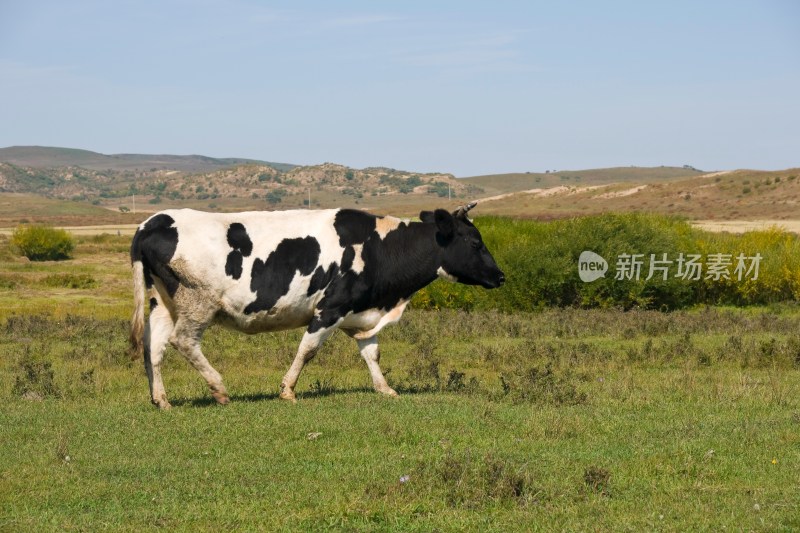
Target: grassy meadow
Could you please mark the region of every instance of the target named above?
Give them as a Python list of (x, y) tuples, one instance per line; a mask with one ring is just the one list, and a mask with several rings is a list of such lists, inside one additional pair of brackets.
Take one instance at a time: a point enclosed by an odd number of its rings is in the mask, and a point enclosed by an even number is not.
[[(247, 336), (212, 326), (205, 336), (204, 351), (225, 379), (233, 402), (224, 408), (214, 404), (200, 376), (170, 347), (163, 376), (173, 409), (163, 413), (150, 406), (142, 361), (131, 361), (125, 352), (131, 293), (126, 236), (78, 237), (73, 260), (35, 263), (18, 260), (0, 235), (0, 445), (0, 531), (214, 531), (219, 530), (346, 531), (754, 530), (787, 531), (800, 529), (800, 309), (791, 301), (756, 307), (692, 307), (670, 312), (631, 308), (543, 307), (536, 312), (489, 309), (411, 309), (400, 323), (382, 332), (382, 367), (401, 398), (384, 398), (371, 391), (369, 373), (352, 340), (337, 332), (300, 376), (296, 405), (277, 399), (278, 385), (295, 352), (302, 331)], [(510, 287), (485, 294), (501, 299)]]

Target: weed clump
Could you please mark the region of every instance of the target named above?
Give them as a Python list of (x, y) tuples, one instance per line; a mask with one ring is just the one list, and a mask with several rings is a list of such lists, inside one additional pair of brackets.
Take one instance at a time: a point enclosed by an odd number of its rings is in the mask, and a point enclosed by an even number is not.
[(97, 280), (88, 274), (57, 273), (59, 274), (52, 274), (42, 279), (42, 284), (49, 287), (59, 288), (80, 289), (88, 289), (97, 287)]
[(583, 479), (586, 486), (590, 491), (598, 494), (609, 495), (609, 484), (611, 473), (606, 469), (595, 466), (591, 466), (584, 471)]
[(466, 373), (453, 368), (443, 376), (440, 360), (434, 353), (436, 347), (435, 342), (429, 339), (425, 339), (416, 345), (416, 351), (409, 364), (406, 378), (399, 388), (404, 391), (419, 392), (434, 392), (438, 391), (467, 394), (480, 392), (480, 384), (474, 376), (467, 379)]
[(587, 403), (588, 397), (586, 393), (579, 390), (577, 384), (579, 378), (568, 370), (561, 373), (554, 371), (551, 364), (547, 363), (544, 368), (536, 367), (530, 367), (519, 372), (506, 376), (501, 374), (500, 378), (503, 396), (515, 402), (522, 403), (547, 404), (559, 406), (570, 405), (579, 405)]
[(535, 489), (532, 477), (525, 466), (516, 464), (511, 460), (498, 457), (490, 453), (482, 457), (475, 457), (468, 451), (459, 454), (449, 451), (434, 467), (434, 481), (441, 485), (446, 504), (451, 507), (477, 508), (491, 502), (511, 502), (522, 505), (535, 498), (539, 491)]
[(22, 255), (33, 261), (48, 261), (69, 259), (75, 245), (72, 236), (64, 230), (42, 225), (21, 225), (16, 228), (11, 238), (11, 245)]
[(61, 393), (55, 382), (55, 375), (50, 361), (36, 361), (28, 351), (24, 355), (19, 364), (19, 373), (15, 378), (15, 382), (11, 392), (16, 396), (31, 400), (41, 400), (45, 398), (57, 398), (61, 396)]

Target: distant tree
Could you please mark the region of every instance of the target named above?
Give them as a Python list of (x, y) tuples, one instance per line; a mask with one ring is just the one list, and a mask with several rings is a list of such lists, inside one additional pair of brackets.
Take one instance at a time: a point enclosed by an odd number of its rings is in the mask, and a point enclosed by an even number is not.
[(428, 187), (428, 193), (436, 194), (440, 197), (447, 197), (450, 192), (449, 185), (445, 182), (437, 181), (432, 185)]

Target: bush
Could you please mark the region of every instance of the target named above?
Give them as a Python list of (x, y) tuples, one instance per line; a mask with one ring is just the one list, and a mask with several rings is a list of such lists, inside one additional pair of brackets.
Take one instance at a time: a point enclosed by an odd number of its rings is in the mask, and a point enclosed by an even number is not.
[(11, 238), (11, 245), (23, 255), (32, 261), (40, 261), (68, 259), (74, 248), (74, 241), (70, 234), (64, 230), (41, 225), (23, 225), (16, 228)]
[[(419, 308), (497, 309), (504, 311), (533, 311), (552, 306), (594, 308), (639, 308), (669, 310), (704, 304), (754, 305), (800, 299), (800, 239), (795, 235), (775, 229), (736, 235), (700, 231), (679, 218), (639, 213), (607, 214), (546, 222), (489, 217), (475, 220), (487, 246), (506, 275), (507, 282), (501, 289), (488, 290), (438, 280), (415, 294), (412, 304)], [(578, 270), (578, 260), (583, 251), (594, 251), (608, 262), (606, 275), (592, 282), (582, 282)], [(702, 279), (692, 280), (676, 277), (680, 253), (701, 255)], [(622, 254), (642, 254), (640, 277), (616, 279), (617, 260)], [(730, 261), (729, 279), (708, 279), (710, 256), (725, 254)], [(752, 273), (739, 279), (735, 272), (739, 253), (748, 258), (760, 253), (761, 259), (757, 280)], [(648, 281), (651, 255), (659, 262), (666, 252), (671, 263), (665, 280), (657, 269)]]

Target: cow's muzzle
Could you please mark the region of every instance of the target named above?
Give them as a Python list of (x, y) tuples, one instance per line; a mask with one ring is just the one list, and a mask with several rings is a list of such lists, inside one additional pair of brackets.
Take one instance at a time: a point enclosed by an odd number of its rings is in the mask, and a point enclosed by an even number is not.
[(491, 280), (489, 280), (482, 285), (488, 289), (492, 289), (501, 287), (505, 282), (505, 277), (503, 271), (498, 271), (497, 275)]

